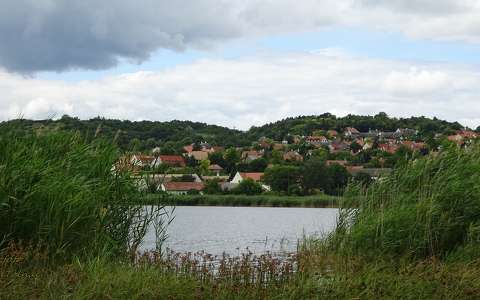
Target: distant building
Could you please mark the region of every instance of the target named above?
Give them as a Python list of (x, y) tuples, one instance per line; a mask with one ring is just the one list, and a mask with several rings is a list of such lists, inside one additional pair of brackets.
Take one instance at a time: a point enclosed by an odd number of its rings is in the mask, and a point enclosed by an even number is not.
[(204, 184), (200, 182), (169, 182), (161, 184), (161, 190), (166, 192), (170, 194), (186, 194), (190, 191), (196, 191), (200, 192), (204, 189)]
[(324, 136), (307, 136), (305, 139), (306, 142), (312, 145), (317, 146), (328, 145), (329, 143), (328, 139)]
[(295, 151), (289, 151), (283, 155), (283, 159), (286, 161), (303, 161), (303, 157), (302, 155)]
[(183, 157), (178, 155), (159, 155), (155, 160), (153, 164), (156, 166), (163, 164), (167, 165), (171, 167), (185, 167), (185, 162)]
[(209, 171), (214, 173), (217, 175), (215, 176), (220, 176), (220, 172), (223, 171), (223, 168), (217, 164), (213, 164), (212, 166), (211, 164), (208, 168)]

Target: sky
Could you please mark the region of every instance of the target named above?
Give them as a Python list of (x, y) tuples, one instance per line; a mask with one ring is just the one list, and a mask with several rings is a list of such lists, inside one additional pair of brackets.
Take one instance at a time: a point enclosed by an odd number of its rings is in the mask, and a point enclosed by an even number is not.
[(480, 0), (254, 0), (234, 1), (212, 0), (103, 0), (70, 1), (66, 0), (3, 0), (0, 12), (0, 121), (22, 117), (34, 119), (55, 118), (66, 114), (84, 119), (100, 116), (118, 119), (167, 121), (175, 119), (197, 121), (243, 129), (288, 117), (329, 112), (337, 115), (386, 113), (394, 117), (425, 116), (457, 121), (475, 129), (480, 123)]

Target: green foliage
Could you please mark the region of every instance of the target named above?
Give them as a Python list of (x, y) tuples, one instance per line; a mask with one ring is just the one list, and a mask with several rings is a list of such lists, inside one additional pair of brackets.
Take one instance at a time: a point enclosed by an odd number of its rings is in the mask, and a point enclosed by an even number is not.
[(343, 192), (348, 183), (350, 176), (346, 168), (338, 164), (333, 164), (328, 167), (328, 171), (329, 185), (327, 186), (326, 193), (334, 195), (339, 195), (343, 194)]
[(222, 190), (220, 186), (220, 182), (219, 179), (214, 179), (206, 181), (203, 190), (203, 192), (207, 194), (221, 194), (222, 192)]
[(320, 190), (324, 190), (328, 189), (330, 182), (328, 169), (325, 164), (323, 160), (316, 158), (312, 158), (305, 162), (301, 170), (302, 178), (302, 185), (305, 193), (310, 194), (316, 189)]
[(278, 165), (267, 169), (264, 174), (263, 181), (272, 188), (273, 191), (289, 193), (291, 187), (300, 183), (301, 175), (299, 167), (288, 165)]
[(248, 178), (243, 180), (232, 190), (232, 193), (236, 194), (253, 195), (257, 195), (262, 193), (262, 189), (261, 185), (253, 180), (253, 179)]

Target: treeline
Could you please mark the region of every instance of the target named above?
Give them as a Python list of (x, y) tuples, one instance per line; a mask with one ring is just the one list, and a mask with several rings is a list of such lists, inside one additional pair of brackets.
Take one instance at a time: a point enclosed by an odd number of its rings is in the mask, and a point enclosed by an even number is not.
[(316, 116), (302, 116), (289, 118), (259, 127), (253, 127), (247, 131), (241, 131), (225, 127), (198, 122), (173, 120), (168, 122), (116, 120), (98, 117), (88, 120), (82, 120), (66, 115), (57, 120), (16, 120), (0, 123), (0, 128), (6, 124), (14, 125), (18, 133), (60, 130), (78, 131), (88, 137), (101, 135), (109, 139), (115, 140), (118, 146), (125, 151), (139, 151), (150, 150), (155, 147), (161, 147), (172, 149), (179, 153), (184, 145), (206, 141), (212, 145), (228, 147), (234, 146), (239, 147), (248, 146), (261, 137), (266, 137), (279, 141), (290, 135), (309, 135), (318, 130), (332, 130), (342, 131), (346, 127), (354, 127), (360, 131), (376, 130), (393, 131), (399, 128), (409, 128), (418, 130), (420, 135), (425, 138), (431, 137), (437, 133), (451, 133), (464, 127), (457, 122), (448, 122), (435, 118), (431, 119), (426, 117), (393, 118), (384, 113), (380, 113), (374, 116), (348, 115), (344, 117), (338, 117), (329, 113)]
[(436, 133), (448, 133), (464, 128), (459, 122), (451, 122), (440, 120), (435, 117), (431, 119), (423, 116), (419, 117), (401, 118), (390, 117), (385, 113), (381, 112), (373, 116), (352, 115), (350, 114), (344, 117), (336, 117), (335, 115), (328, 113), (316, 116), (303, 116), (288, 118), (259, 127), (252, 127), (247, 133), (248, 139), (257, 139), (263, 136), (269, 137), (273, 139), (280, 140), (289, 135), (308, 135), (317, 130), (336, 130), (340, 132), (347, 127), (353, 127), (362, 132), (367, 132), (370, 130), (394, 131), (399, 128), (409, 128), (418, 130), (420, 135), (424, 137), (432, 136)]

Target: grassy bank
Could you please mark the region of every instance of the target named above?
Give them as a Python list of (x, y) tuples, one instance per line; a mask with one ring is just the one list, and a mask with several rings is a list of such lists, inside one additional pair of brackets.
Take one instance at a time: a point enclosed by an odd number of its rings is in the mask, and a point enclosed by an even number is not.
[(179, 206), (253, 206), (276, 207), (315, 207), (319, 208), (326, 207), (339, 207), (343, 197), (325, 195), (303, 196), (287, 196), (265, 195), (250, 196), (246, 195), (178, 195), (167, 197), (157, 194), (150, 194), (142, 198), (142, 202), (147, 204), (152, 203), (156, 203), (171, 204)]

